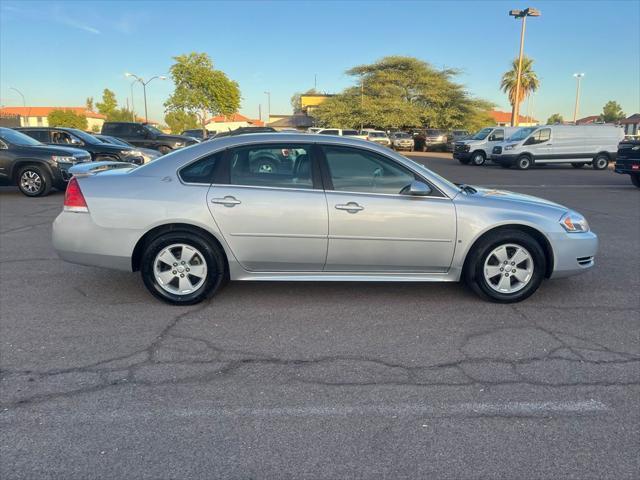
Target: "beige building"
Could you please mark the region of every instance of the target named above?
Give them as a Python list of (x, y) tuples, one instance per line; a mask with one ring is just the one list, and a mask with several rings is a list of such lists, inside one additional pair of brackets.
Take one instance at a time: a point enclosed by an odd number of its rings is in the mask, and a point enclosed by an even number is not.
[(84, 115), (87, 119), (87, 131), (100, 131), (100, 130), (107, 116), (89, 110), (84, 107), (4, 107), (0, 109), (0, 115), (18, 115), (20, 118), (20, 126), (25, 127), (39, 127), (56, 126), (54, 125), (49, 125), (47, 117), (52, 111), (59, 110), (70, 110), (77, 114)]

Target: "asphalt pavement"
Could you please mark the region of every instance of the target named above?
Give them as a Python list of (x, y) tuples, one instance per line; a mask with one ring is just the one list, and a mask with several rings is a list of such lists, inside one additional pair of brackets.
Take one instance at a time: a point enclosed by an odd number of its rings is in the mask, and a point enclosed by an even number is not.
[(208, 303), (190, 307), (170, 307), (148, 295), (138, 275), (67, 264), (57, 258), (50, 243), (51, 223), (62, 207), (62, 193), (35, 199), (25, 198), (14, 188), (0, 187), (0, 479), (186, 479), (345, 479), (638, 479), (640, 473), (640, 191), (625, 177), (612, 172), (551, 166), (527, 171), (461, 165), (444, 155), (414, 155), (415, 159), (455, 182), (503, 188), (551, 199), (584, 213), (602, 242), (595, 269), (583, 275), (545, 282), (533, 297), (514, 306), (484, 303), (460, 284), (231, 283)]

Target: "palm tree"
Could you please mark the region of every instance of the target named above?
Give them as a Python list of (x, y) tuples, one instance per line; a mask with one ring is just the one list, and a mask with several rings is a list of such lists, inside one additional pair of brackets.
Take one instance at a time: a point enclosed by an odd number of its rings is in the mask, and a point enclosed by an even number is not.
[[(533, 59), (523, 56), (520, 86), (519, 104), (531, 94), (535, 92), (539, 87), (540, 83), (536, 73), (533, 70)], [(501, 81), (500, 87), (502, 91), (508, 94), (509, 100), (512, 107), (512, 111), (515, 112), (515, 103), (518, 66), (518, 57), (512, 63), (512, 68), (503, 74)]]

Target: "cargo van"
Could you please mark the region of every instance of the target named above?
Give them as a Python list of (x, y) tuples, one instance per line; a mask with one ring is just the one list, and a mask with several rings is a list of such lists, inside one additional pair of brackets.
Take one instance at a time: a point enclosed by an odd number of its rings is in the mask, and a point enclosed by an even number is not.
[(506, 140), (520, 128), (516, 127), (504, 127), (497, 126), (484, 128), (468, 139), (455, 142), (453, 150), (453, 157), (463, 164), (482, 165), (490, 158), (494, 146)]
[(585, 164), (589, 164), (596, 170), (606, 169), (610, 161), (615, 160), (617, 152), (618, 143), (624, 139), (624, 132), (622, 128), (612, 125), (546, 125), (534, 127), (524, 127), (514, 134), (508, 140), (493, 147), (491, 159), (495, 162), (506, 168), (513, 166), (523, 170), (528, 169), (536, 164), (569, 163), (575, 168), (582, 168)]

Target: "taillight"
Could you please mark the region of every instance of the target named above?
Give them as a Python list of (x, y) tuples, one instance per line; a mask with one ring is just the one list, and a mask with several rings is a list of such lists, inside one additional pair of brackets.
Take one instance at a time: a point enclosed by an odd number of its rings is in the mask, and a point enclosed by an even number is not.
[(88, 207), (85, 200), (76, 177), (72, 177), (67, 186), (64, 202), (64, 210), (72, 212), (89, 212)]

